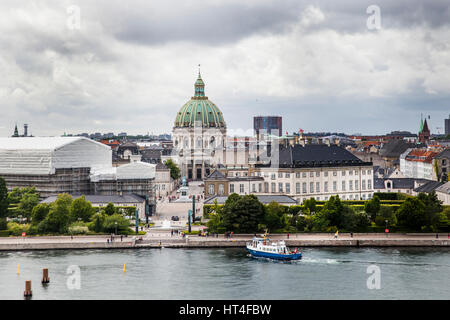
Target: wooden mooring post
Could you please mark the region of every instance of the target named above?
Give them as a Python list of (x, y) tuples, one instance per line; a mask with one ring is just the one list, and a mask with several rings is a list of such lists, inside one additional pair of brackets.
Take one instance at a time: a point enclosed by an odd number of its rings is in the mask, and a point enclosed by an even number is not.
[(31, 284), (31, 280), (26, 280), (25, 282), (25, 286), (24, 297), (31, 297), (32, 295)]
[(45, 284), (49, 283), (50, 281), (48, 274), (48, 269), (46, 268), (44, 268), (43, 271), (42, 283)]

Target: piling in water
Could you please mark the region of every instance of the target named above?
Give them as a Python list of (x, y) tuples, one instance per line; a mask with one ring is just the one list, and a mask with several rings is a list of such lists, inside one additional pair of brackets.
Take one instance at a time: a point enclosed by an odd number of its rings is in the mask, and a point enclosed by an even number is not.
[(31, 280), (26, 280), (25, 283), (25, 287), (24, 296), (27, 297), (31, 297), (32, 295), (31, 284)]
[(48, 269), (46, 268), (42, 270), (44, 271), (43, 272), (42, 283), (45, 284), (49, 283), (50, 281), (48, 274)]

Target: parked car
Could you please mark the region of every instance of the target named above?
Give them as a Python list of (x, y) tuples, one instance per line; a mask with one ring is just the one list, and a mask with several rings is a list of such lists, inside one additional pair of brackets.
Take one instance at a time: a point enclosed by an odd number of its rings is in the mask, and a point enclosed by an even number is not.
[(172, 216), (171, 219), (173, 221), (179, 221), (179, 217), (177, 216)]

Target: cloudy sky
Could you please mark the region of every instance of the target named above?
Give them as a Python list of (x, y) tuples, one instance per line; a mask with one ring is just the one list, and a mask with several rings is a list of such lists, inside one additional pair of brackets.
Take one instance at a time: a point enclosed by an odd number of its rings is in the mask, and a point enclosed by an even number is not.
[[(200, 63), (207, 96), (222, 110), (229, 128), (236, 131), (251, 129), (253, 115), (282, 115), (284, 130), (333, 131), (351, 133), (380, 134), (396, 130), (418, 131), (421, 113), (431, 116), (430, 127), (434, 133), (443, 132), (444, 120), (450, 113), (450, 5), (448, 0), (398, 1), (340, 1), (240, 0), (130, 1), (1, 0), (0, 5), (0, 136), (11, 135), (16, 121), (21, 131), (24, 122), (28, 124), (33, 135), (59, 135), (64, 133), (99, 132), (157, 133), (170, 132), (178, 109), (193, 95), (193, 87)], [(376, 19), (374, 11), (366, 9), (374, 3), (380, 10), (380, 20)]]

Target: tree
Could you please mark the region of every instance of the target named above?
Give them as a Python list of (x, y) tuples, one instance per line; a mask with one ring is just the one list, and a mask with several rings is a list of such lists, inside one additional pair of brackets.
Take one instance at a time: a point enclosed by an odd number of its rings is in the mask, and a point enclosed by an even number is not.
[(116, 213), (116, 211), (113, 203), (109, 202), (111, 203), (108, 203), (104, 210), (107, 215), (110, 216)]
[(31, 224), (33, 225), (37, 225), (46, 218), (50, 210), (50, 205), (46, 203), (42, 203), (37, 205), (32, 209), (31, 220)]
[(375, 222), (377, 226), (384, 227), (386, 226), (386, 220), (388, 220), (388, 224), (392, 226), (397, 224), (396, 216), (395, 215), (395, 211), (392, 207), (388, 206), (381, 206), (379, 211), (375, 219)]
[(433, 229), (436, 229), (440, 223), (440, 214), (443, 210), (442, 206), (442, 202), (437, 197), (436, 193), (433, 190), (430, 194), (423, 193), (419, 193), (417, 198), (424, 203), (425, 207), (426, 219), (425, 225)]
[(6, 219), (8, 212), (9, 201), (8, 198), (8, 191), (7, 189), (5, 180), (1, 177), (0, 178), (0, 219)]
[(18, 206), (18, 210), (17, 210), (23, 217), (27, 219), (27, 222), (31, 217), (33, 208), (38, 205), (39, 201), (39, 196), (35, 193), (24, 193), (21, 198)]
[(425, 205), (422, 201), (417, 198), (409, 198), (405, 200), (405, 201), (396, 212), (397, 224), (400, 226), (406, 227), (415, 230), (419, 230), (425, 225), (427, 221), (426, 216), (426, 210)]
[(180, 178), (180, 170), (176, 164), (174, 163), (172, 159), (169, 159), (164, 162), (164, 163), (170, 170), (170, 175), (172, 179), (177, 180)]
[(285, 226), (283, 223), (283, 217), (284, 211), (283, 211), (281, 206), (276, 202), (273, 201), (267, 205), (265, 209), (264, 219), (264, 223), (268, 229), (273, 231), (273, 230), (281, 228)]
[(95, 210), (90, 202), (85, 200), (85, 196), (82, 196), (72, 201), (70, 208), (70, 213), (71, 221), (78, 221), (78, 219), (80, 219), (84, 222), (89, 222), (95, 211)]
[(223, 225), (228, 231), (248, 233), (252, 233), (258, 231), (258, 224), (263, 221), (264, 213), (264, 208), (263, 204), (259, 202), (258, 198), (254, 195), (247, 195), (242, 197), (236, 194), (230, 195), (225, 203), (223, 210)]
[(303, 204), (305, 210), (308, 209), (310, 213), (315, 213), (317, 209), (316, 206), (316, 200), (313, 198), (311, 198), (304, 201)]
[(130, 230), (130, 225), (128, 220), (124, 218), (124, 216), (120, 214), (113, 214), (113, 215), (105, 217), (103, 224), (103, 228), (102, 226), (103, 231), (110, 233), (115, 233), (117, 226), (117, 232), (120, 233), (128, 233), (128, 230)]
[(376, 216), (380, 209), (380, 201), (379, 197), (375, 195), (373, 198), (365, 203), (365, 212), (369, 215), (371, 220), (374, 221), (375, 221)]
[(55, 202), (51, 204), (49, 213), (44, 221), (44, 228), (46, 232), (54, 232), (63, 234), (67, 232), (68, 225), (70, 224), (70, 215), (69, 217), (70, 210), (70, 206), (72, 202), (72, 197), (68, 194), (59, 194)]

